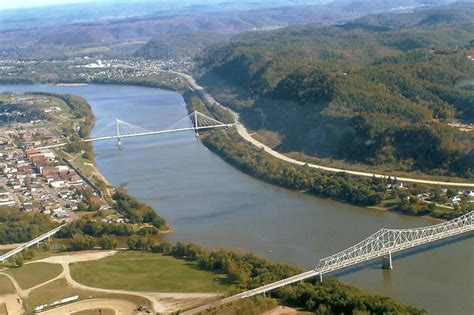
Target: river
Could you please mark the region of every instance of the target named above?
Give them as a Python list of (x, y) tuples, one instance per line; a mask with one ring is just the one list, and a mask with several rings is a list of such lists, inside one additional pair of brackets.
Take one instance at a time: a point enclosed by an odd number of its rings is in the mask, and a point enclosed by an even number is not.
[[(192, 132), (125, 139), (119, 149), (114, 141), (94, 142), (97, 166), (113, 185), (126, 185), (131, 194), (154, 207), (175, 231), (166, 237), (172, 241), (195, 242), (210, 248), (223, 248), (245, 252), (249, 251), (273, 261), (298, 265), (304, 269), (313, 267), (319, 259), (351, 246), (381, 228), (408, 228), (438, 223), (431, 219), (410, 217), (376, 210), (370, 210), (315, 197), (266, 184), (240, 172), (211, 152), (197, 140)], [(381, 270), (379, 260), (334, 274), (339, 279), (373, 293), (391, 296), (403, 302), (422, 307), (434, 314), (474, 314), (474, 237), (469, 235), (440, 242), (394, 255), (394, 270)], [(97, 119), (93, 135), (117, 117), (128, 122), (153, 130), (162, 129), (187, 115), (183, 98), (177, 93), (158, 89), (128, 86), (98, 85), (68, 86), (30, 85), (0, 86), (0, 91), (45, 91), (80, 95), (90, 103)]]

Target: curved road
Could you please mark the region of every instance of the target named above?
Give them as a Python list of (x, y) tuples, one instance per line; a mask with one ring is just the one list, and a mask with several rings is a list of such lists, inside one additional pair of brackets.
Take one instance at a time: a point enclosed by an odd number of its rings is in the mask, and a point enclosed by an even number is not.
[[(224, 106), (217, 101), (201, 86), (196, 82), (192, 76), (183, 73), (172, 71), (162, 71), (178, 75), (184, 78), (188, 83), (191, 89), (207, 104), (216, 104), (232, 113), (235, 119), (236, 129), (241, 137), (255, 146), (262, 149), (273, 156), (283, 161), (297, 165), (307, 165), (312, 168), (315, 168), (331, 172), (344, 172), (353, 175), (366, 177), (387, 178), (391, 175), (388, 175), (343, 169), (308, 163), (291, 158), (276, 151), (250, 136), (247, 130), (239, 120), (239, 114)], [(429, 180), (405, 177), (397, 177), (398, 180), (404, 182), (420, 183), (425, 184), (459, 187), (465, 187), (474, 188), (474, 183), (456, 182), (452, 182)]]

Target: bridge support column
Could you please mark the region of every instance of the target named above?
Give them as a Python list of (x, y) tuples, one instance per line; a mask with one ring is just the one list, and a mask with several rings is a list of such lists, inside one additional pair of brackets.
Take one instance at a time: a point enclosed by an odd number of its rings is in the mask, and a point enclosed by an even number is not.
[(116, 131), (117, 141), (117, 145), (119, 146), (123, 145), (121, 144), (120, 135), (120, 131), (119, 120), (120, 119), (116, 118), (115, 123)]
[(318, 274), (319, 282), (322, 283), (323, 282), (323, 278), (321, 273)]
[(391, 252), (386, 255), (382, 256), (382, 269), (393, 269), (392, 260)]
[(196, 137), (199, 137), (198, 126), (197, 113), (198, 112), (194, 111), (194, 123), (195, 133)]

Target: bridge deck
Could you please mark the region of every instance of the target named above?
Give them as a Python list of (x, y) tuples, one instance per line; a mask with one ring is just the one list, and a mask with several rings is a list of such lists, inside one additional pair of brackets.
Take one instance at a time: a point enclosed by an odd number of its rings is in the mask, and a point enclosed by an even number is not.
[(361, 242), (334, 255), (321, 259), (315, 269), (253, 289), (245, 291), (227, 298), (183, 312), (182, 314), (195, 314), (218, 306), (266, 292), (310, 278), (338, 270), (348, 267), (393, 253), (425, 244), (464, 233), (474, 231), (474, 210), (453, 220), (427, 227), (412, 229), (383, 229), (378, 231)]

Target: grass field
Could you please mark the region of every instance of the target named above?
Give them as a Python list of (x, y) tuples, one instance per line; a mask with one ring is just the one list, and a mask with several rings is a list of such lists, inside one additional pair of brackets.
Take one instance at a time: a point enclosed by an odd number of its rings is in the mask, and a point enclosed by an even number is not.
[(63, 269), (61, 265), (57, 264), (53, 264), (47, 263), (40, 262), (36, 263), (26, 264), (21, 267), (9, 269), (6, 271), (14, 277), (22, 289), (27, 289), (51, 279), (55, 277), (61, 273)]
[(13, 285), (9, 279), (5, 276), (4, 275), (0, 275), (0, 295), (5, 294), (13, 294), (15, 293), (15, 289)]
[(71, 275), (76, 281), (89, 286), (111, 289), (118, 289), (136, 291), (175, 292), (214, 292), (219, 293), (227, 291), (234, 287), (229, 285), (227, 279), (224, 275), (220, 275), (196, 269), (194, 264), (181, 260), (159, 254), (127, 251), (128, 252), (120, 252), (115, 255), (96, 261), (83, 262), (71, 265)]
[(138, 305), (150, 307), (150, 302), (143, 298), (135, 296), (125, 295), (118, 295), (79, 290), (71, 287), (67, 283), (65, 279), (61, 278), (50, 283), (44, 286), (42, 286), (32, 291), (24, 302), (27, 312), (31, 312), (37, 306), (41, 304), (50, 304), (54, 301), (73, 296), (78, 294), (80, 300), (95, 298), (110, 298), (126, 300)]

